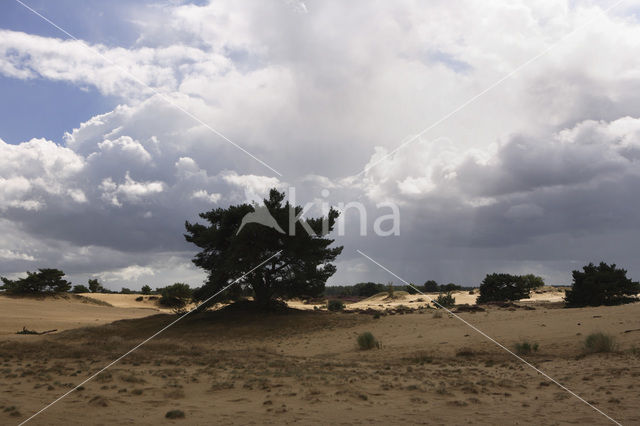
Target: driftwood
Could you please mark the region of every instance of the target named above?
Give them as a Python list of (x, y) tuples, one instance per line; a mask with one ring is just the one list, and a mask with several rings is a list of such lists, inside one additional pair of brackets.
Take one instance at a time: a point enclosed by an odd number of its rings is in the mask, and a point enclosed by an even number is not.
[(32, 330), (27, 329), (24, 325), (21, 331), (16, 332), (16, 334), (33, 335), (42, 335), (54, 332), (58, 331), (56, 330), (58, 329), (46, 330), (48, 331), (39, 332)]

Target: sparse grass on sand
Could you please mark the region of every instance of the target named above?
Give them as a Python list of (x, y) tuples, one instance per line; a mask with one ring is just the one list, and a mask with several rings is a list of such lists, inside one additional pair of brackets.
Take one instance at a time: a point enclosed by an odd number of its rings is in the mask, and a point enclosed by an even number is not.
[[(413, 409), (420, 404), (427, 404), (430, 422), (440, 424), (502, 424), (505, 418), (529, 418), (534, 424), (597, 423), (600, 415), (578, 401), (567, 411), (568, 393), (535, 379), (528, 367), (459, 321), (432, 318), (433, 310), (420, 309), (385, 314), (376, 320), (370, 312), (334, 313), (323, 310), (283, 310), (261, 313), (241, 304), (217, 311), (194, 313), (153, 339), (43, 413), (39, 424), (113, 424), (124, 423), (209, 424), (213, 421), (225, 424), (350, 423), (424, 423), (425, 410)], [(640, 371), (633, 349), (640, 347), (639, 304), (614, 307), (564, 309), (544, 303), (535, 310), (511, 310), (488, 306), (489, 315), (461, 311), (459, 315), (500, 342), (519, 343), (522, 352), (535, 352), (536, 343), (544, 349), (544, 359), (535, 359), (543, 370), (625, 425), (639, 423), (637, 381)], [(0, 424), (17, 424), (175, 319), (174, 315), (162, 314), (40, 336), (10, 336), (0, 344)], [(617, 343), (627, 350), (602, 356), (580, 356), (584, 346), (615, 348)], [(604, 330), (619, 341), (587, 337), (585, 330)], [(384, 350), (360, 350), (359, 336), (365, 349), (375, 349), (383, 339)], [(182, 417), (164, 418), (172, 411), (182, 411)], [(103, 307), (90, 307), (101, 313)]]

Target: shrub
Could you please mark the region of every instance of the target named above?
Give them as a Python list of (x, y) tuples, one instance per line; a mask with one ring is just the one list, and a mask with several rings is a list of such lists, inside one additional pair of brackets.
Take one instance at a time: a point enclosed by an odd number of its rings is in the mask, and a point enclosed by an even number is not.
[(141, 292), (143, 295), (147, 295), (151, 294), (151, 287), (149, 285), (145, 285), (141, 287)]
[(380, 344), (371, 332), (364, 332), (357, 337), (357, 341), (358, 345), (361, 350), (369, 350), (375, 348), (380, 348)]
[(609, 335), (604, 333), (599, 332), (590, 334), (586, 337), (584, 343), (584, 349), (586, 353), (606, 353), (615, 351), (617, 347), (614, 336)]
[(416, 286), (413, 284), (409, 285), (408, 284), (405, 288), (405, 290), (409, 295), (413, 295), (418, 294), (418, 293), (415, 288)]
[(533, 352), (537, 352), (539, 345), (536, 343), (531, 343), (527, 341), (523, 341), (525, 342), (520, 342), (515, 344), (514, 347), (517, 354), (521, 355), (525, 355), (530, 354)]
[(363, 297), (369, 297), (382, 292), (385, 291), (386, 288), (384, 284), (382, 284), (371, 282), (367, 282), (365, 283), (359, 283), (354, 286), (353, 292), (357, 295)]
[(626, 277), (627, 271), (621, 268), (616, 268), (615, 264), (608, 265), (602, 261), (597, 267), (592, 263), (583, 267), (583, 271), (574, 270), (572, 273), (573, 277), (572, 289), (565, 292), (565, 300), (569, 306), (588, 306), (611, 305), (627, 303), (636, 299), (629, 297), (640, 293), (640, 284)]
[(159, 302), (162, 306), (173, 308), (182, 308), (190, 301), (192, 292), (188, 284), (180, 283), (175, 283), (175, 284), (162, 288), (158, 289), (161, 295)]
[(74, 293), (89, 293), (90, 291), (86, 286), (82, 285), (74, 285), (72, 291)]
[(165, 417), (169, 419), (184, 419), (185, 417), (185, 413), (181, 410), (171, 410), (166, 413)]
[(529, 297), (530, 291), (522, 277), (503, 273), (493, 273), (486, 276), (479, 288), (480, 294), (476, 303), (483, 303), (495, 301), (504, 301), (517, 300)]
[(122, 287), (120, 293), (121, 294), (131, 294), (133, 293), (131, 289), (124, 287)]
[(335, 312), (344, 310), (345, 306), (345, 304), (340, 300), (329, 300), (327, 304), (327, 310)]
[(0, 279), (4, 284), (0, 288), (11, 294), (29, 294), (51, 292), (68, 292), (71, 288), (71, 283), (62, 278), (65, 276), (63, 271), (56, 269), (45, 268), (37, 270), (39, 272), (31, 272), (27, 271), (27, 277), (15, 280), (11, 280), (1, 276)]
[(472, 349), (467, 347), (465, 347), (458, 349), (456, 352), (456, 356), (461, 357), (470, 357), (475, 355), (475, 353)]
[(449, 309), (455, 306), (455, 297), (450, 293), (452, 292), (449, 292), (445, 294), (440, 294), (434, 301), (437, 307), (439, 308), (441, 307)]
[(389, 282), (387, 285), (386, 289), (389, 298), (394, 298), (394, 287), (392, 282)]

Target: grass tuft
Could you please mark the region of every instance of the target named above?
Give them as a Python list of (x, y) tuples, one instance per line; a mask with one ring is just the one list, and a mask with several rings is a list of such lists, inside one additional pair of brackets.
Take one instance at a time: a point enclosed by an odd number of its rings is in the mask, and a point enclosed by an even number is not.
[(596, 333), (592, 333), (587, 336), (584, 342), (584, 349), (585, 353), (607, 353), (616, 351), (617, 345), (614, 336), (600, 332)]

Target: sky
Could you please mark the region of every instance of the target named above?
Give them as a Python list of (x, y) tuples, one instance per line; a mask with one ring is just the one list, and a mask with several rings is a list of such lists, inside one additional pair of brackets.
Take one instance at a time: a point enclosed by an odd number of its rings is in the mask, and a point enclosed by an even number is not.
[(624, 267), (636, 281), (640, 276), (640, 96), (640, 27), (638, 2), (537, 0), (481, 2), (411, 1), (155, 1), (5, 0), (0, 5), (0, 276), (15, 277), (44, 266), (63, 269), (76, 285), (96, 277), (111, 289), (165, 286), (178, 281), (200, 286), (206, 275), (190, 263), (197, 249), (184, 240), (184, 220), (197, 221), (199, 212), (260, 199), (274, 186), (317, 216), (325, 205), (361, 204), (366, 220), (353, 207), (344, 212), (344, 231), (332, 236), (344, 249), (329, 284), (351, 284), (363, 281), (400, 282), (357, 252), (363, 252), (405, 280), (420, 284), (429, 279), (474, 286), (491, 272), (535, 273), (551, 284), (570, 284), (572, 271), (590, 262), (606, 261)]

